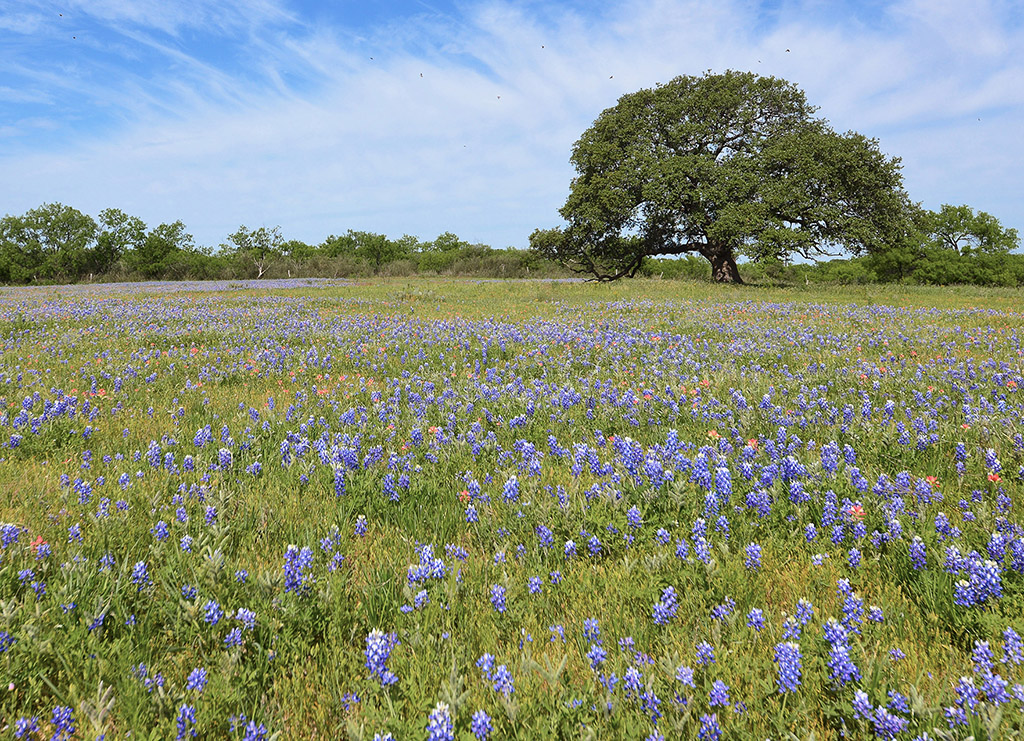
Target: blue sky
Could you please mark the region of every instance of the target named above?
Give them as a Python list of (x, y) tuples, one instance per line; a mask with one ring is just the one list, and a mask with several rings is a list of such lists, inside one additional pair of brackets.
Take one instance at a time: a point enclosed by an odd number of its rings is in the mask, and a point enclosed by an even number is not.
[(112, 205), (153, 224), (182, 219), (200, 244), (217, 245), (239, 226), (280, 225), (285, 236), (314, 243), (350, 228), (428, 239), (448, 230), (471, 242), (524, 247), (533, 228), (555, 226), (573, 173), (568, 161), (572, 144), (601, 111), (626, 93), (684, 74), (740, 69), (783, 77), (800, 86), (835, 128), (877, 137), (884, 152), (902, 158), (907, 190), (927, 207), (967, 203), (1024, 232), (1024, 6), (1017, 0), (864, 2), (819, 0), (651, 0), (647, 2), (450, 2), (438, 0), (250, 0), (0, 0), (0, 213), (21, 213), (44, 202), (60, 201), (92, 214)]

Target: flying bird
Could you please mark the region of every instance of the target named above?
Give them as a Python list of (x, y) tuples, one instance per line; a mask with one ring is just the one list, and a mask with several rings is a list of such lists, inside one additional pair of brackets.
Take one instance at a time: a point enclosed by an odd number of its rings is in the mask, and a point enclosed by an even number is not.
[(787, 48), (786, 51), (788, 54), (790, 51), (790, 49)]

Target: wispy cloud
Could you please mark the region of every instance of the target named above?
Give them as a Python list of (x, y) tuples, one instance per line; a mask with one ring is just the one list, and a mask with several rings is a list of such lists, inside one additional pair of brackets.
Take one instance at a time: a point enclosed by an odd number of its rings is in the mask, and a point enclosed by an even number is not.
[[(287, 236), (316, 241), (350, 227), (430, 237), (449, 229), (472, 241), (523, 246), (532, 228), (556, 224), (572, 173), (567, 161), (572, 143), (601, 111), (625, 93), (685, 74), (734, 68), (781, 76), (801, 86), (836, 128), (878, 136), (885, 151), (903, 157), (910, 194), (933, 207), (942, 202), (969, 202), (1024, 230), (1024, 208), (1011, 195), (1024, 159), (1024, 99), (1015, 82), (1024, 78), (1014, 50), (1024, 47), (1024, 27), (1008, 3), (973, 4), (966, 15), (962, 3), (900, 2), (862, 15), (861, 4), (824, 7), (812, 2), (766, 7), (745, 0), (611, 3), (583, 6), (497, 2), (470, 4), (457, 13), (423, 4), (373, 28), (302, 15), (285, 4), (208, 2), (174, 3), (81, 0), (71, 12), (84, 13), (97, 28), (91, 57), (21, 72), (33, 85), (18, 87), (0, 76), (0, 90), (28, 91), (43, 108), (74, 89), (82, 106), (106, 115), (95, 127), (69, 132), (65, 143), (32, 149), (29, 125), (3, 121), (3, 127), (24, 126), (18, 153), (0, 156), (0, 168), (19, 175), (0, 185), (0, 199), (12, 213), (54, 199), (94, 212), (113, 204), (153, 222), (182, 218), (202, 243), (215, 244), (240, 224), (281, 224)], [(189, 41), (196, 35), (221, 40), (218, 48)]]

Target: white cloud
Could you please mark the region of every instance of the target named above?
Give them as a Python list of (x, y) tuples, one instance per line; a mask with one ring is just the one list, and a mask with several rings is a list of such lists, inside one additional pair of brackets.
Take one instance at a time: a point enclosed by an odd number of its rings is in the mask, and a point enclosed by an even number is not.
[(339, 27), (300, 27), (286, 9), (267, 3), (253, 14), (246, 49), (260, 57), (245, 74), (215, 66), (156, 34), (176, 34), (194, 19), (229, 28), (233, 3), (183, 5), (89, 0), (88, 9), (121, 26), (122, 36), (177, 65), (171, 75), (133, 76), (94, 93), (107, 106), (119, 101), (127, 120), (118, 129), (70, 142), (59, 151), (0, 157), (0, 168), (18, 174), (0, 185), (0, 197), (11, 211), (58, 199), (92, 212), (114, 205), (154, 223), (182, 218), (202, 243), (216, 244), (239, 225), (280, 224), (286, 236), (316, 241), (351, 227), (431, 237), (448, 229), (471, 241), (523, 246), (534, 227), (554, 225), (572, 173), (567, 161), (572, 143), (601, 111), (621, 95), (678, 75), (733, 68), (783, 76), (802, 87), (836, 128), (878, 136), (885, 151), (903, 157), (910, 195), (933, 207), (942, 202), (967, 202), (1024, 231), (1024, 210), (1008, 196), (1023, 164), (1021, 71), (1012, 50), (1022, 47), (1022, 30), (1007, 22), (1007, 8), (988, 4), (965, 24), (951, 3), (902, 2), (874, 25), (788, 7), (766, 20), (748, 1), (638, 2), (614, 5), (586, 17), (550, 4), (538, 12), (505, 2), (478, 3), (457, 19), (430, 14), (407, 26), (361, 35)]

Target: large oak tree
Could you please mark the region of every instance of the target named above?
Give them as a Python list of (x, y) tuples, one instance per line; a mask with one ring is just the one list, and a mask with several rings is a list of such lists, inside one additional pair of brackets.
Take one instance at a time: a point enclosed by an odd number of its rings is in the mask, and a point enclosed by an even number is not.
[(561, 214), (568, 223), (564, 229), (536, 230), (530, 244), (539, 253), (603, 281), (636, 274), (646, 256), (698, 253), (709, 261), (716, 281), (741, 282), (736, 263), (737, 256), (789, 258), (796, 254), (811, 258), (842, 248), (855, 254), (883, 250), (905, 238), (913, 229), (909, 216), (913, 210), (902, 187), (899, 159), (881, 154), (876, 141), (854, 132), (837, 134), (806, 100), (804, 93), (786, 80), (731, 70), (723, 74), (677, 77), (669, 83), (622, 96), (614, 107), (605, 110), (573, 146), (571, 161), (578, 173)]

